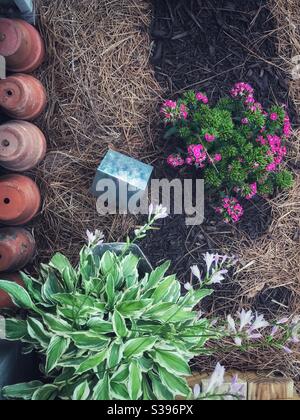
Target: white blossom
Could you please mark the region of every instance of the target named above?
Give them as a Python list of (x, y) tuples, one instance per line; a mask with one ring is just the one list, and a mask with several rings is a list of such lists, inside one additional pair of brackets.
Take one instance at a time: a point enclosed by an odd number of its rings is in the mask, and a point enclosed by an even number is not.
[(154, 219), (156, 220), (163, 219), (167, 217), (168, 217), (168, 215), (167, 208), (166, 208), (161, 205), (157, 205), (157, 206), (152, 208), (150, 204), (149, 210), (149, 214), (151, 209), (153, 214), (154, 211)]
[(228, 327), (229, 331), (234, 333), (236, 334), (237, 332), (236, 325), (234, 320), (232, 316), (230, 315), (228, 315), (227, 319), (228, 323)]
[(184, 286), (184, 288), (188, 291), (194, 290), (193, 289), (193, 287), (191, 283), (186, 283)]
[(281, 319), (277, 322), (277, 325), (283, 325), (288, 323), (289, 322), (289, 318), (286, 317)]
[(223, 270), (219, 271), (215, 271), (212, 275), (208, 283), (209, 285), (216, 284), (221, 284), (221, 282), (225, 279), (224, 275), (228, 274), (228, 270)]
[(217, 257), (213, 254), (208, 253), (204, 254), (204, 260), (206, 264), (207, 268), (207, 272), (209, 275), (212, 266), (215, 261), (215, 257)]
[(234, 341), (236, 345), (236, 346), (241, 347), (242, 345), (242, 339), (240, 337), (236, 337), (234, 340)]
[(195, 265), (191, 267), (191, 271), (194, 276), (201, 282), (202, 281), (201, 276), (201, 274), (198, 266)]
[(293, 352), (290, 348), (286, 346), (282, 346), (282, 348), (285, 353), (290, 355), (294, 353)]
[(102, 231), (98, 230), (97, 229), (94, 233), (88, 230), (87, 229), (86, 233), (88, 241), (89, 246), (96, 246), (102, 244), (104, 240), (104, 235)]
[(260, 329), (268, 327), (270, 324), (264, 319), (264, 315), (260, 315), (256, 314), (256, 318), (254, 322), (251, 327), (251, 331), (256, 331)]
[(254, 317), (254, 316), (251, 310), (247, 312), (243, 309), (239, 314), (240, 322), (240, 331), (242, 331), (245, 327), (250, 325)]
[(214, 391), (219, 389), (224, 383), (225, 372), (225, 368), (220, 365), (220, 363), (218, 363), (215, 370), (210, 379), (207, 390), (207, 394), (213, 393)]
[(200, 396), (201, 390), (201, 388), (199, 384), (196, 384), (194, 387), (193, 392), (195, 400), (196, 399)]

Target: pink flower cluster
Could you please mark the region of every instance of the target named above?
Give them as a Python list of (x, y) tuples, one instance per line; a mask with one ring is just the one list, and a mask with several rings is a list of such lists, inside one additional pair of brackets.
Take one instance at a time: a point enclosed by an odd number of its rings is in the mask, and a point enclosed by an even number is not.
[(185, 160), (178, 154), (171, 154), (167, 159), (167, 161), (168, 165), (174, 168), (176, 168), (184, 166), (185, 162)]
[(181, 104), (179, 108), (179, 112), (180, 118), (181, 118), (185, 120), (188, 118), (188, 112), (187, 107), (183, 104)]
[[(261, 103), (257, 102), (254, 96), (254, 89), (250, 84), (242, 82), (238, 82), (240, 83), (235, 84), (232, 90), (231, 91), (231, 96), (234, 98), (245, 98), (244, 104), (246, 105), (251, 112), (255, 112), (258, 111), (263, 112), (263, 108)], [(245, 125), (249, 124), (249, 119), (245, 118), (241, 121), (243, 125)]]
[(198, 92), (197, 94), (196, 92), (196, 99), (204, 104), (208, 104), (209, 101), (207, 96), (206, 95), (201, 93), (202, 92)]
[(288, 114), (286, 114), (284, 120), (284, 122), (283, 133), (286, 138), (289, 138), (291, 136), (292, 132), (292, 127), (290, 119)]
[(207, 158), (207, 154), (202, 144), (197, 144), (199, 145), (190, 145), (188, 148), (188, 156), (186, 160), (186, 164), (191, 165), (196, 164), (200, 166), (200, 168), (204, 168), (204, 162), (205, 162)]
[(233, 98), (242, 97), (246, 97), (246, 101), (248, 104), (253, 103), (255, 103), (255, 100), (253, 96), (254, 92), (254, 90), (252, 86), (250, 84), (242, 82), (238, 82), (240, 83), (236, 83), (231, 91), (231, 95)]
[(215, 135), (207, 133), (206, 133), (204, 137), (207, 142), (212, 143), (214, 141), (215, 141), (216, 138)]
[(267, 153), (267, 156), (272, 157), (273, 161), (269, 164), (267, 165), (266, 169), (268, 172), (272, 172), (276, 171), (277, 168), (282, 162), (287, 153), (287, 148), (284, 146), (282, 146), (282, 140), (279, 136), (275, 135), (268, 135), (265, 137), (261, 135), (255, 140), (259, 143), (263, 146), (264, 146), (268, 145), (270, 148)]
[(258, 189), (256, 181), (255, 183), (250, 184), (250, 186), (251, 192), (244, 197), (248, 200), (250, 200), (257, 195)]
[(287, 150), (285, 146), (282, 146), (282, 139), (279, 137), (275, 135), (268, 135), (267, 137), (267, 141), (270, 147), (270, 149), (268, 152), (268, 156), (270, 156), (273, 158), (273, 162), (270, 163), (266, 168), (267, 172), (272, 172), (276, 171), (277, 167), (282, 163), (283, 159), (286, 155), (287, 154)]
[[(258, 102), (257, 101), (256, 103), (254, 98), (252, 98), (254, 101), (254, 103), (249, 107), (250, 111), (255, 112), (257, 111), (264, 112), (263, 109), (262, 104)], [(247, 102), (246, 105), (248, 105)]]
[(235, 197), (225, 197), (222, 201), (222, 207), (219, 207), (215, 209), (216, 213), (221, 215), (224, 216), (224, 222), (227, 223), (233, 222), (235, 223), (239, 222), (242, 217), (244, 214), (244, 210), (242, 206), (239, 202)]
[(179, 119), (184, 119), (185, 121), (188, 117), (188, 110), (185, 104), (178, 105), (177, 101), (167, 100), (163, 105), (160, 112), (164, 117), (166, 122), (170, 122), (175, 121)]
[(278, 121), (279, 117), (277, 113), (274, 112), (270, 114), (270, 120), (276, 122), (274, 121)]
[(247, 118), (243, 118), (241, 121), (242, 124), (244, 125), (248, 125), (249, 123), (249, 119)]

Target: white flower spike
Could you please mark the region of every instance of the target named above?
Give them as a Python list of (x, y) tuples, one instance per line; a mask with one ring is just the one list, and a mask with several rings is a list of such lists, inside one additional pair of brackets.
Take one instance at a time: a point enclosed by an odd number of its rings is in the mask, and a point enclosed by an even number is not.
[(198, 266), (195, 265), (191, 267), (191, 271), (193, 275), (194, 276), (198, 279), (200, 283), (202, 282), (201, 273)]
[(215, 370), (210, 379), (207, 390), (207, 394), (213, 393), (213, 391), (218, 390), (224, 383), (225, 372), (225, 368), (220, 365), (220, 363), (218, 363)]

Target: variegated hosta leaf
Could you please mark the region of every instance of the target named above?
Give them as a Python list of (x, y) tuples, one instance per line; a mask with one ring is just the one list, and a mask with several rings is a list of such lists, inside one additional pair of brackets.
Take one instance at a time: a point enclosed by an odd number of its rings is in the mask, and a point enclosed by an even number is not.
[(35, 306), (30, 296), (26, 290), (21, 286), (14, 282), (8, 281), (0, 280), (0, 289), (9, 294), (14, 304), (20, 308), (27, 309), (35, 309)]
[(117, 336), (122, 338), (127, 336), (129, 331), (128, 330), (126, 324), (125, 318), (116, 310), (115, 311), (112, 318), (113, 328), (114, 331)]
[(47, 384), (40, 387), (40, 388), (35, 391), (31, 399), (37, 401), (41, 401), (54, 400), (56, 397), (58, 393), (58, 389), (55, 385)]
[(130, 358), (139, 356), (151, 350), (155, 344), (157, 340), (157, 338), (155, 337), (142, 337), (144, 338), (140, 338), (132, 339), (126, 342), (124, 346), (124, 356), (128, 359)]
[(163, 385), (175, 396), (179, 395), (187, 398), (191, 391), (187, 383), (186, 379), (182, 378), (181, 377), (170, 372), (166, 369), (161, 367), (158, 367), (158, 371), (160, 379)]
[(94, 388), (93, 391), (92, 400), (110, 400), (111, 398), (110, 383), (110, 379), (108, 373), (106, 373), (103, 379), (99, 380), (97, 384)]
[(84, 361), (76, 368), (76, 373), (78, 374), (82, 374), (86, 372), (97, 368), (108, 356), (108, 349), (106, 349), (92, 356), (91, 354), (87, 357), (83, 358)]
[(2, 389), (2, 394), (5, 398), (10, 399), (18, 399), (31, 400), (34, 393), (42, 387), (44, 385), (39, 381), (32, 381), (34, 382), (23, 383), (15, 385), (7, 386)]
[(141, 397), (142, 393), (142, 371), (140, 366), (137, 361), (138, 360), (134, 360), (130, 363), (129, 370), (129, 376), (128, 389), (131, 401), (132, 400), (137, 400)]
[(56, 336), (54, 336), (51, 340), (46, 353), (47, 358), (46, 363), (46, 373), (50, 373), (57, 365), (59, 362), (61, 358), (67, 350), (70, 344), (70, 340), (62, 337)]
[(6, 319), (5, 322), (6, 339), (12, 341), (21, 340), (28, 334), (26, 321), (15, 319)]
[(155, 349), (153, 352), (153, 358), (159, 365), (175, 375), (187, 376), (191, 374), (188, 362), (181, 356), (173, 352), (159, 349)]
[(72, 400), (78, 401), (87, 400), (90, 394), (90, 389), (88, 381), (85, 381), (78, 385), (74, 391), (72, 398)]

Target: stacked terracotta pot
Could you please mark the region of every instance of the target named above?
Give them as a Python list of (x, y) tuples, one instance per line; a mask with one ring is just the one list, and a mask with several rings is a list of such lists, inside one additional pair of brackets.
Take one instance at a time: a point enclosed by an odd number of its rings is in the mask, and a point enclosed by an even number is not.
[[(31, 233), (22, 226), (30, 222), (39, 212), (41, 204), (41, 195), (38, 187), (32, 179), (22, 173), (33, 169), (42, 161), (46, 153), (46, 139), (40, 129), (32, 123), (46, 109), (47, 99), (45, 88), (38, 79), (28, 74), (37, 69), (43, 62), (45, 55), (45, 49), (43, 41), (39, 33), (33, 26), (22, 20), (0, 18), (0, 55), (5, 56), (8, 73), (12, 73), (4, 80), (0, 80), (0, 111), (12, 120), (0, 126), (0, 164), (5, 170), (13, 172), (0, 177), (0, 224), (5, 227), (0, 227), (0, 274), (1, 278), (22, 284), (22, 280), (16, 271), (25, 267), (35, 255), (35, 242)], [(0, 292), (0, 308), (12, 308), (12, 303), (6, 294)]]

